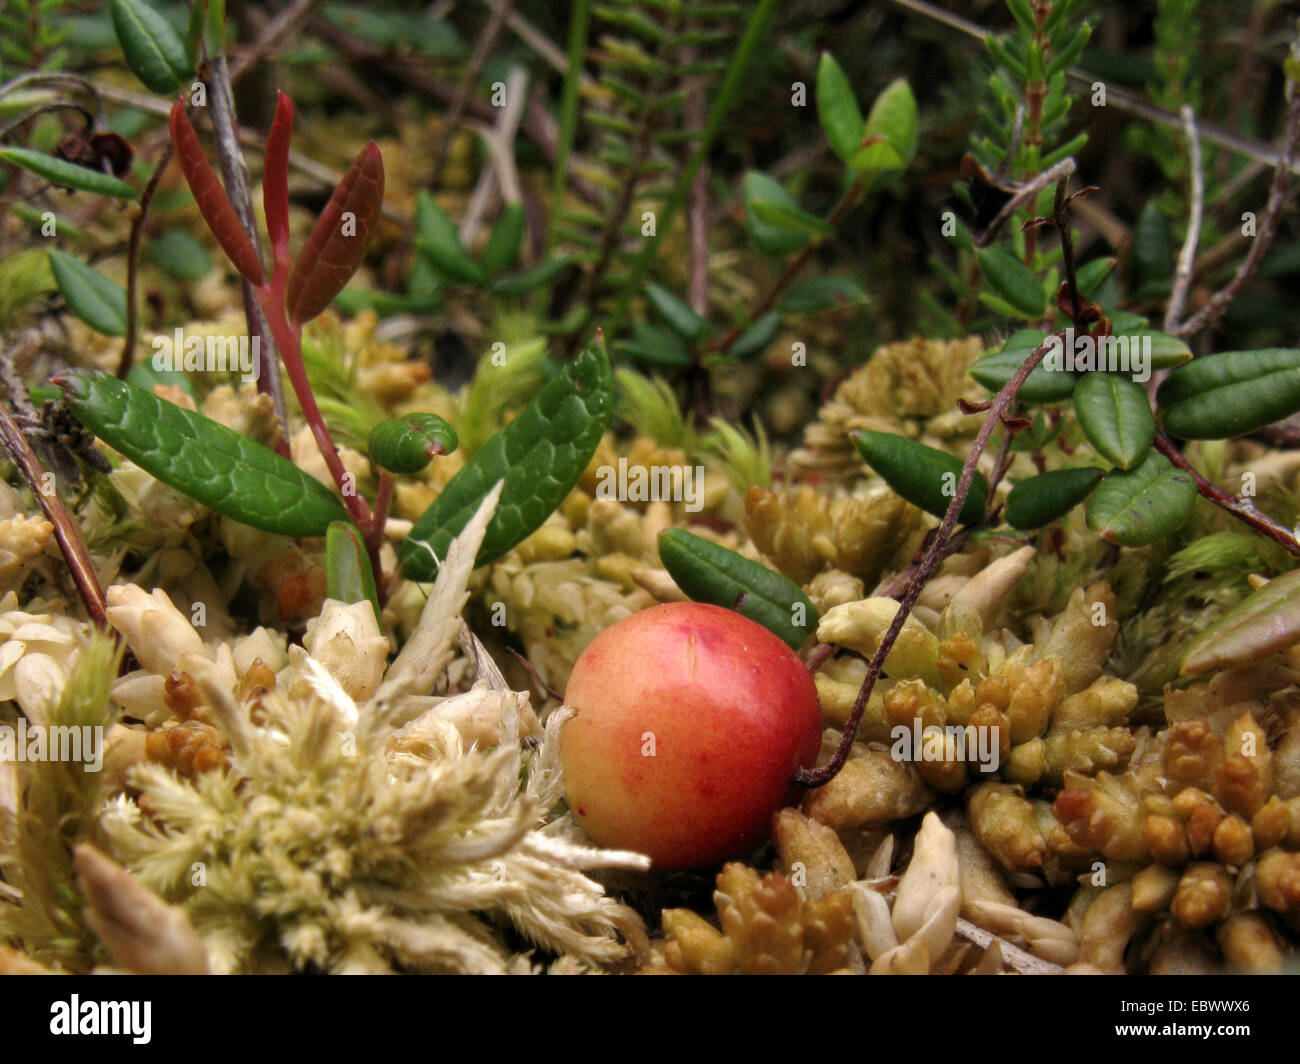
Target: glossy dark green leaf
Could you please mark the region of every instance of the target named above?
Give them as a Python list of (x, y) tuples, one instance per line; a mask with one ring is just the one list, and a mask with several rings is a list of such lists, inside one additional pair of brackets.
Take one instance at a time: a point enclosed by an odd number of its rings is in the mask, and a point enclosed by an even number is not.
[(476, 561), (480, 566), (494, 561), (538, 528), (568, 495), (586, 467), (611, 419), (613, 408), (613, 378), (603, 342), (598, 336), (580, 355), (543, 386), (539, 394), (510, 424), (496, 433), (445, 486), (430, 508), (418, 519), (398, 553), (404, 572), (413, 580), (432, 580), (453, 538), (461, 532), (489, 491), (504, 477), (505, 483), (501, 500), (489, 524)]
[(1039, 528), (1058, 520), (1086, 498), (1104, 475), (1103, 470), (1091, 467), (1058, 470), (1038, 475), (1022, 481), (1013, 487), (1009, 494), (1004, 515), (1007, 524), (1018, 530), (1027, 531)]
[(781, 315), (774, 311), (770, 311), (762, 315), (740, 334), (728, 349), (728, 353), (737, 359), (744, 360), (760, 355), (767, 349), (780, 330), (782, 322)]
[(780, 183), (766, 174), (750, 170), (741, 182), (746, 230), (757, 248), (767, 254), (777, 256), (785, 256), (799, 251), (808, 243), (809, 237), (806, 232), (796, 229), (790, 229), (765, 221), (753, 208), (760, 202), (797, 209), (797, 204)]
[[(851, 434), (864, 459), (899, 496), (937, 517), (945, 515), (954, 497), (964, 462), (952, 455), (899, 435), (863, 430)], [(978, 522), (984, 515), (988, 491), (988, 480), (976, 470), (959, 516), (960, 522), (967, 525)]]
[(368, 438), (368, 453), (373, 462), (387, 471), (405, 475), (417, 473), (424, 469), (434, 457), (449, 454), (456, 450), (459, 442), (455, 429), (444, 419), (432, 413), (412, 413), (397, 419), (383, 421), (374, 427)]
[(1141, 461), (1150, 449), (1156, 426), (1146, 394), (1142, 387), (1126, 377), (1109, 373), (1090, 373), (1083, 375), (1075, 388), (1072, 398), (1075, 412), (1087, 438), (1098, 454), (1122, 469), (1130, 469)]
[(792, 202), (782, 203), (760, 199), (750, 204), (749, 208), (756, 217), (773, 227), (810, 236), (819, 236), (824, 237), (833, 235), (834, 229), (828, 222), (802, 209)]
[(1173, 243), (1166, 220), (1154, 200), (1147, 202), (1139, 213), (1134, 227), (1132, 252), (1138, 278), (1140, 282), (1165, 281), (1173, 275), (1175, 263)]
[(90, 266), (62, 251), (51, 249), (48, 254), (52, 273), (69, 310), (93, 329), (108, 336), (120, 337), (126, 334), (126, 290)]
[(1190, 518), (1197, 494), (1192, 477), (1173, 466), (1166, 457), (1150, 450), (1143, 462), (1131, 470), (1112, 472), (1093, 491), (1088, 500), (1086, 513), (1088, 525), (1106, 540), (1133, 547), (1146, 545), (1181, 527)]
[(1184, 439), (1215, 439), (1243, 435), (1300, 411), (1300, 349), (1280, 349), (1228, 352), (1202, 357), (1172, 371), (1156, 392), (1160, 419), (1167, 432)]
[(205, 277), (212, 268), (212, 260), (207, 250), (198, 240), (185, 230), (174, 228), (166, 231), (150, 240), (145, 248), (145, 258), (154, 266), (175, 277), (187, 280), (197, 280)]
[(0, 159), (30, 171), (61, 187), (103, 195), (123, 200), (136, 200), (138, 192), (125, 182), (113, 176), (32, 150), (21, 148), (0, 148)]
[(1029, 268), (1012, 254), (998, 247), (989, 247), (977, 250), (976, 257), (982, 273), (996, 294), (1020, 316), (1029, 319), (1037, 319), (1045, 314), (1047, 302), (1042, 283)]
[(361, 534), (353, 525), (345, 521), (331, 522), (326, 532), (326, 562), (327, 590), (329, 598), (348, 603), (369, 601), (382, 631), (383, 623), (373, 568)]
[(678, 297), (656, 282), (648, 282), (645, 293), (647, 302), (671, 329), (690, 343), (699, 343), (706, 339), (713, 330), (709, 323)]
[(647, 366), (668, 371), (688, 368), (694, 363), (683, 341), (675, 332), (639, 321), (634, 327), (632, 339), (616, 342), (613, 346), (614, 352), (621, 357), (628, 357)]
[(154, 93), (171, 94), (194, 73), (185, 39), (165, 17), (143, 0), (111, 0), (110, 8), (113, 25), (127, 65), (140, 81)]
[(829, 275), (825, 276), (804, 278), (793, 283), (778, 302), (777, 309), (784, 314), (815, 314), (865, 302), (868, 296), (864, 288), (856, 282), (844, 276)]
[(512, 273), (502, 274), (489, 281), (487, 286), (490, 293), (497, 296), (511, 297), (524, 295), (547, 284), (567, 268), (572, 260), (567, 256), (562, 256), (526, 270)]
[(416, 246), (438, 272), (450, 280), (475, 285), (485, 285), (488, 279), (487, 272), (468, 253), (461, 242), (455, 225), (429, 193), (421, 192), (418, 196), (415, 216)]
[(842, 68), (828, 51), (822, 54), (817, 73), (816, 101), (820, 123), (833, 151), (846, 163), (851, 163), (859, 149), (865, 123), (854, 93)]
[[(1021, 330), (1009, 337), (998, 351), (981, 357), (973, 363), (969, 372), (975, 380), (991, 392), (995, 393), (1001, 390), (1030, 355), (1045, 338), (1043, 333), (1035, 330)], [(1019, 400), (1026, 405), (1049, 405), (1067, 401), (1072, 395), (1079, 378), (1079, 374), (1058, 370), (1050, 370), (1041, 363), (1032, 370), (1018, 394)]]
[(491, 232), (480, 257), (480, 265), (490, 274), (495, 274), (512, 266), (518, 258), (525, 229), (525, 211), (522, 203), (517, 202), (505, 205)]
[(1140, 345), (1139, 352), (1143, 358), (1150, 357), (1149, 369), (1153, 371), (1173, 368), (1192, 360), (1192, 352), (1185, 341), (1155, 330), (1147, 329), (1138, 329), (1121, 333), (1117, 329), (1114, 336)]
[(678, 587), (691, 599), (732, 609), (768, 629), (794, 649), (801, 647), (815, 632), (819, 618), (814, 606), (797, 585), (784, 576), (735, 552), (681, 529), (673, 528), (660, 532), (658, 546), (660, 559)]
[(1089, 296), (1105, 279), (1111, 272), (1117, 261), (1114, 257), (1104, 257), (1092, 260), (1078, 268), (1076, 274), (1076, 280), (1080, 293), (1085, 296)]
[(348, 518), (341, 500), (320, 482), (272, 450), (197, 413), (171, 404), (136, 386), (96, 370), (65, 370), (55, 381), (63, 387), (71, 412), (93, 433), (157, 479), (227, 517), (262, 530), (288, 536), (322, 536), (331, 522)]

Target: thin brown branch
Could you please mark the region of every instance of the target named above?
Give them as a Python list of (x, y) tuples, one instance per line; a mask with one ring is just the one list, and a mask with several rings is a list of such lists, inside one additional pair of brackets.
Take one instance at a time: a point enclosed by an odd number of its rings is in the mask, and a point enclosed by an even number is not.
[(1186, 339), (1215, 324), (1254, 273), (1268, 251), (1276, 232), (1285, 201), (1292, 167), (1295, 161), (1297, 145), (1300, 141), (1300, 94), (1294, 82), (1287, 81), (1287, 123), (1263, 218), (1258, 227), (1257, 234), (1248, 252), (1231, 281), (1212, 296), (1202, 308), (1188, 320), (1167, 331), (1180, 338)]
[(295, 0), (288, 7), (279, 12), (263, 26), (258, 37), (248, 48), (242, 50), (230, 66), (229, 76), (232, 83), (238, 81), (300, 25), (305, 18), (309, 15), (321, 0)]
[(432, 159), (428, 187), (437, 188), (452, 138), (459, 128), (464, 115), (466, 104), (473, 90), (483, 66), (504, 24), (511, 6), (510, 0), (501, 0), (492, 5), (489, 17), (477, 39), (465, 74), (440, 128), (432, 152)]
[(842, 734), (839, 746), (829, 763), (811, 770), (801, 769), (794, 774), (793, 784), (809, 788), (821, 786), (833, 779), (848, 759), (866, 706), (885, 661), (918, 599), (923, 588), (942, 558), (970, 489), (978, 462), (1002, 417), (1012, 406), (1020, 389), (1031, 372), (1045, 356), (1053, 338), (1048, 338), (1036, 348), (996, 395), (963, 466), (952, 501), (920, 564), (912, 575), (892, 621), (879, 643)]
[(1179, 255), (1171, 293), (1164, 320), (1165, 331), (1169, 332), (1177, 328), (1182, 318), (1193, 277), (1204, 207), (1204, 185), (1201, 147), (1194, 111), (1189, 105), (1184, 105), (1181, 110), (1189, 158), (1190, 203), (1187, 229)]
[(153, 172), (140, 198), (137, 211), (132, 221), (128, 246), (126, 304), (126, 332), (117, 372), (118, 379), (127, 377), (133, 363), (137, 334), (137, 295), (140, 245), (149, 208), (162, 176), (172, 157), (173, 146), (169, 138), (165, 143)]
[[(228, 196), (260, 259), (262, 253), (260, 235), (254, 217), (246, 163), (239, 145), (231, 86), (225, 56), (218, 54), (210, 63), (211, 112), (219, 163)], [(245, 278), (241, 278), (241, 290), (249, 335), (258, 339), (261, 356), (257, 385), (259, 392), (270, 395), (277, 419), (284, 430), (276, 447), (283, 457), (289, 457), (289, 423), (277, 348), (253, 284)]]
[(97, 627), (107, 630), (106, 603), (81, 530), (48, 480), (48, 475), (6, 406), (0, 402), (0, 438), (54, 529), (54, 534), (89, 617)]
[(1300, 543), (1295, 532), (1258, 510), (1250, 499), (1232, 495), (1206, 480), (1190, 463), (1169, 437), (1162, 431), (1157, 430), (1154, 443), (1157, 450), (1170, 460), (1172, 464), (1192, 477), (1200, 495), (1259, 532), (1285, 547), (1292, 554), (1300, 556)]

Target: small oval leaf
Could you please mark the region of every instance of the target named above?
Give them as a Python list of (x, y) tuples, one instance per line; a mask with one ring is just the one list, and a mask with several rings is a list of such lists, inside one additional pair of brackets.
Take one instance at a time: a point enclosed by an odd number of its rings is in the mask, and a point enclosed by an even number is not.
[[(976, 381), (991, 392), (995, 393), (1001, 390), (1030, 355), (1045, 338), (1043, 333), (1035, 330), (1022, 330), (1009, 337), (998, 351), (981, 357), (972, 364), (969, 372)], [(1019, 401), (1027, 405), (1046, 405), (1064, 402), (1071, 397), (1079, 379), (1078, 374), (1061, 370), (1052, 370), (1041, 363), (1030, 372), (1018, 394)]]
[(1093, 466), (1053, 471), (1028, 478), (1015, 485), (1009, 493), (1004, 516), (1008, 526), (1023, 531), (1034, 530), (1058, 520), (1086, 498), (1104, 475), (1104, 471)]
[(112, 23), (127, 65), (139, 80), (154, 93), (164, 94), (173, 93), (194, 72), (186, 41), (167, 19), (143, 0), (112, 0), (110, 7)]
[(976, 258), (981, 271), (992, 288), (1018, 315), (1027, 319), (1041, 318), (1046, 311), (1047, 301), (1043, 286), (1032, 270), (1009, 252), (997, 247), (977, 249)]
[(93, 329), (108, 336), (118, 337), (125, 336), (127, 311), (125, 289), (90, 266), (62, 251), (52, 249), (48, 252), (51, 271), (69, 310)]
[(1199, 358), (1171, 372), (1157, 392), (1160, 420), (1167, 432), (1182, 439), (1216, 439), (1243, 435), (1300, 411), (1300, 349), (1266, 349), (1220, 353)]
[(1074, 390), (1073, 405), (1081, 426), (1091, 445), (1101, 456), (1122, 469), (1130, 469), (1139, 462), (1150, 449), (1156, 426), (1145, 391), (1128, 378), (1108, 373), (1090, 373), (1084, 375)]
[(495, 274), (512, 266), (518, 258), (525, 229), (525, 211), (522, 203), (516, 202), (505, 205), (491, 232), (480, 257), (480, 266), (490, 274)]
[(362, 537), (358, 530), (347, 521), (331, 522), (326, 532), (326, 563), (327, 591), (329, 598), (348, 603), (369, 601), (382, 631), (383, 623), (373, 568)]
[(29, 149), (19, 148), (0, 148), (0, 159), (32, 172), (61, 187), (126, 200), (136, 200), (138, 192), (125, 182), (113, 176)]
[(690, 343), (700, 343), (710, 335), (712, 328), (709, 323), (684, 302), (661, 285), (651, 281), (646, 287), (646, 298), (648, 303), (665, 322), (672, 329)]
[(1181, 527), (1190, 518), (1197, 494), (1192, 477), (1173, 466), (1166, 457), (1150, 450), (1143, 462), (1131, 470), (1111, 473), (1093, 491), (1088, 500), (1086, 514), (1088, 526), (1106, 540), (1133, 547), (1146, 545)]
[(842, 68), (829, 52), (824, 52), (819, 62), (816, 86), (816, 101), (820, 123), (830, 145), (843, 162), (850, 163), (859, 150), (863, 135), (864, 119), (850, 84)]
[[(851, 434), (862, 456), (898, 495), (935, 516), (943, 518), (954, 498), (964, 462), (956, 457), (902, 436), (886, 433), (863, 430)], [(984, 516), (988, 490), (988, 480), (976, 470), (959, 516), (961, 524), (975, 524)]]
[(671, 528), (659, 533), (658, 549), (660, 559), (678, 587), (694, 601), (709, 603), (731, 609), (767, 628), (797, 651), (815, 632), (819, 618), (815, 607), (798, 586), (786, 577), (733, 551), (681, 529)]

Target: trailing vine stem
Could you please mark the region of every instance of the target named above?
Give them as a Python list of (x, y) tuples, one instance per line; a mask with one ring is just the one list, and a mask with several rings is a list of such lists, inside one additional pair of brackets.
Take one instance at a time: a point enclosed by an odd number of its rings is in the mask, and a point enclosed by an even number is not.
[(1250, 499), (1232, 495), (1210, 482), (1194, 468), (1167, 434), (1158, 430), (1153, 441), (1156, 449), (1178, 468), (1192, 476), (1198, 491), (1202, 496), (1257, 531), (1285, 547), (1292, 554), (1300, 557), (1300, 543), (1295, 532), (1258, 510)]
[(0, 403), (0, 438), (54, 529), (54, 535), (91, 621), (101, 630), (108, 630), (105, 598), (96, 576), (86, 543), (80, 529), (56, 491), (45, 491), (46, 473), (31, 446), (4, 403)]
[(1046, 355), (1055, 336), (1046, 339), (1031, 353), (994, 398), (963, 467), (952, 501), (921, 562), (912, 576), (892, 622), (879, 643), (843, 731), (839, 745), (830, 762), (817, 768), (797, 770), (792, 781), (795, 785), (811, 788), (823, 786), (836, 776), (848, 759), (867, 703), (887, 657), (918, 599), (923, 588), (942, 558), (972, 484), (977, 464), (993, 433), (1013, 404), (1020, 389), (1032, 371)]

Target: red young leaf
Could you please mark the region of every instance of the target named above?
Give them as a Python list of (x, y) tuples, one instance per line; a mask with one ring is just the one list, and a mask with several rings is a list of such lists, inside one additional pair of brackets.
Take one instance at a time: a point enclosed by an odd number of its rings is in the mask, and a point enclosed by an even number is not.
[(178, 99), (171, 111), (170, 131), (180, 165), (202, 215), (209, 228), (239, 272), (251, 282), (259, 286), (265, 283), (261, 262), (223, 188), (207, 160), (182, 101)]
[(294, 117), (294, 108), (290, 97), (279, 91), (277, 108), (266, 142), (263, 183), (265, 216), (276, 267), (290, 263), (289, 241), (288, 156)]
[(382, 156), (372, 141), (360, 153), (337, 187), (299, 254), (288, 280), (286, 304), (290, 319), (298, 326), (320, 314), (349, 280), (359, 265), (377, 221), (384, 191), (384, 174)]

